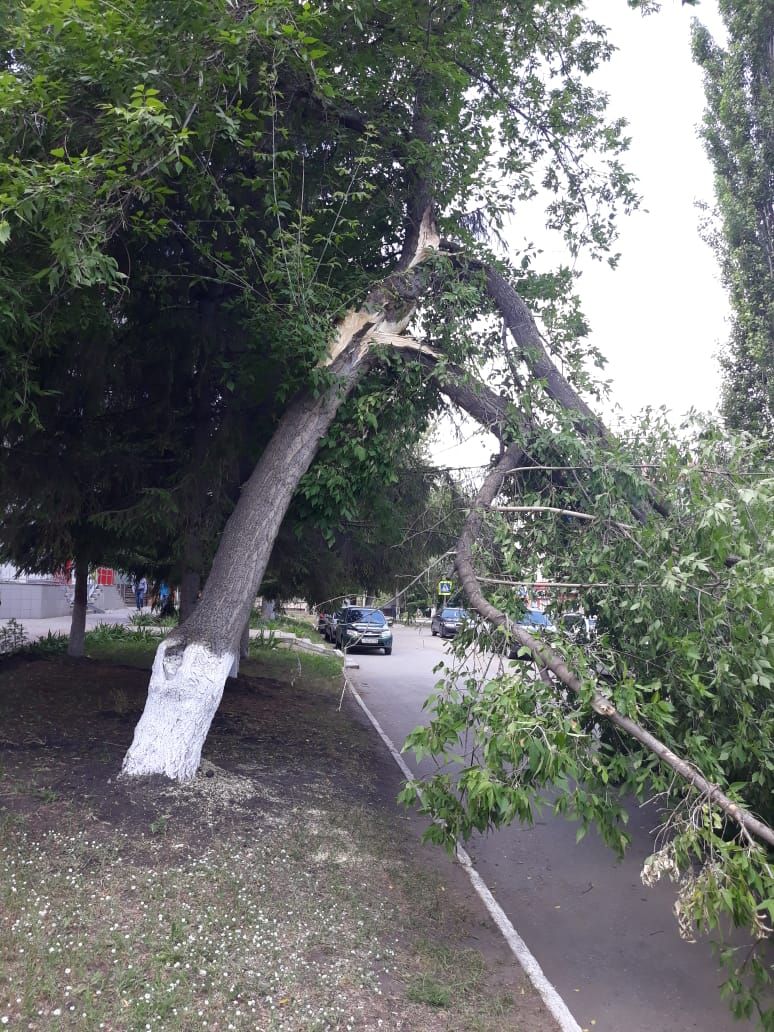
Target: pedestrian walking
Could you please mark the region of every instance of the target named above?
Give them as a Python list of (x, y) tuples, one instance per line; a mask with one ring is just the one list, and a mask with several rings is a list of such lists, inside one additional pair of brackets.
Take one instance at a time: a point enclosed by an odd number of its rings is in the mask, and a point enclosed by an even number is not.
[(160, 585), (158, 594), (159, 610), (160, 617), (167, 617), (174, 614), (174, 603), (169, 585), (163, 580)]
[(147, 579), (143, 576), (135, 580), (135, 591), (136, 607), (138, 611), (141, 611), (144, 605), (146, 593), (148, 588)]

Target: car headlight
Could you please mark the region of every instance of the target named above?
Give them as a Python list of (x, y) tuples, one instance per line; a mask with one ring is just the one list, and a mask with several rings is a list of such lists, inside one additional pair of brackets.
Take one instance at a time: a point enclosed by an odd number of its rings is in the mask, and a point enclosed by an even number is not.
[(381, 632), (381, 636), (384, 637), (389, 637), (391, 632), (390, 632), (389, 628), (384, 628)]

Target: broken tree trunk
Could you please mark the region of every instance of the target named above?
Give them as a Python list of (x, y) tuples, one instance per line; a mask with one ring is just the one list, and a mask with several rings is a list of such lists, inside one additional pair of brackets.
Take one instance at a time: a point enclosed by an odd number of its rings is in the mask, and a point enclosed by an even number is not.
[(584, 436), (597, 437), (604, 441), (609, 439), (609, 433), (603, 423), (560, 372), (550, 357), (529, 308), (513, 287), (503, 275), (491, 266), (486, 269), (487, 291), (494, 302), (512, 336), (516, 342), (533, 377), (545, 384), (546, 393), (572, 415), (578, 432)]
[(224, 684), (238, 653), (241, 635), (267, 566), (278, 530), (302, 476), (308, 469), (343, 400), (369, 365), (369, 349), (373, 334), (396, 335), (404, 331), (425, 288), (426, 277), (416, 269), (439, 243), (428, 209), (419, 229), (411, 234), (415, 242), (411, 256), (402, 261), (395, 273), (373, 289), (360, 309), (350, 311), (339, 324), (326, 362), (332, 377), (331, 387), (319, 394), (305, 393), (291, 403), (243, 490), (238, 503), (226, 525), (201, 598), (193, 613), (161, 643), (155, 656), (146, 705), (121, 769), (124, 776), (163, 774), (178, 781), (192, 778), (198, 769), (203, 744), (222, 695)]

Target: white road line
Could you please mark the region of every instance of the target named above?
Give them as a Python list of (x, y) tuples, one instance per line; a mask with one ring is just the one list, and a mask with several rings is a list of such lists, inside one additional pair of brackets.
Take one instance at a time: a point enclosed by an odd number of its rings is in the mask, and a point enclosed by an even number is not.
[[(584, 1032), (557, 991), (544, 974), (538, 962), (512, 924), (475, 868), (469, 855), (458, 842), (456, 849), (458, 860), (468, 875), (473, 887), (508, 944), (512, 952), (557, 1022), (561, 1032)], [(415, 778), (393, 743), (370, 710), (349, 678), (345, 677), (345, 684), (373, 726), (407, 780), (414, 782)]]

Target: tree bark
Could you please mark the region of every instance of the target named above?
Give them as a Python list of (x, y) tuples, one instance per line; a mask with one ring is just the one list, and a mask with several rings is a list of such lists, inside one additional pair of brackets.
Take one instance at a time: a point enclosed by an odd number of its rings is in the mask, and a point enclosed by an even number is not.
[[(486, 270), (487, 291), (494, 302), (534, 378), (544, 383), (547, 394), (572, 416), (574, 427), (581, 436), (597, 439), (612, 446), (613, 438), (604, 423), (585, 402), (559, 370), (549, 355), (531, 312), (526, 304), (506, 278), (491, 265)], [(653, 486), (645, 480), (649, 506), (663, 517), (669, 516), (669, 508)], [(631, 510), (640, 522), (645, 522), (648, 514), (639, 506), (631, 504)]]
[(548, 354), (533, 316), (526, 304), (509, 282), (494, 268), (488, 267), (486, 271), (487, 290), (503, 318), (507, 327), (520, 349), (523, 357), (533, 377), (544, 382), (547, 394), (574, 416), (574, 424), (580, 435), (608, 440), (610, 436), (606, 427), (561, 373)]
[(88, 560), (82, 557), (76, 557), (75, 564), (75, 580), (74, 597), (70, 632), (67, 651), (68, 656), (76, 658), (83, 658), (85, 646), (85, 629), (88, 595)]
[(196, 606), (201, 586), (201, 577), (198, 571), (191, 569), (185, 569), (182, 575), (180, 590), (179, 623), (183, 623), (190, 617)]
[(177, 780), (192, 779), (199, 766), (203, 743), (222, 696), (223, 686), (238, 653), (239, 640), (266, 567), (279, 528), (299, 481), (310, 464), (343, 399), (355, 382), (362, 366), (348, 355), (338, 365), (339, 381), (320, 397), (304, 396), (289, 407), (241, 494), (240, 499), (225, 528), (201, 599), (187, 620), (160, 645), (154, 661), (146, 706), (123, 764), (122, 774), (132, 776), (160, 773)]
[(240, 642), (240, 647), (239, 651), (241, 659), (245, 659), (249, 657), (250, 629), (250, 620), (248, 616), (248, 619), (244, 626)]
[[(487, 384), (473, 377), (459, 366), (443, 363), (439, 365), (440, 356), (434, 356), (425, 351), (417, 354), (416, 359), (434, 378), (440, 391), (454, 404), (465, 411), (482, 426), (494, 434), (504, 446), (512, 439), (518, 428), (517, 411), (509, 400), (491, 389)], [(525, 465), (531, 464), (526, 456)]]
[(202, 597), (192, 614), (159, 647), (153, 665), (147, 702), (121, 769), (124, 776), (161, 774), (177, 780), (189, 780), (197, 772), (206, 735), (221, 698), (225, 681), (239, 651), (240, 639), (266, 568), (277, 533), (300, 480), (309, 467), (340, 406), (370, 362), (369, 344), (372, 334), (402, 334), (427, 286), (427, 278), (415, 269), (439, 242), (428, 211), (412, 257), (370, 293), (359, 310), (349, 312), (338, 326), (326, 363), (332, 375), (332, 385), (320, 394), (305, 393), (290, 404), (242, 492), (224, 530)]
[(249, 618), (245, 624), (240, 638), (239, 647), (234, 657), (231, 669), (228, 676), (236, 679), (239, 675), (241, 660), (249, 657), (249, 633), (250, 627)]

